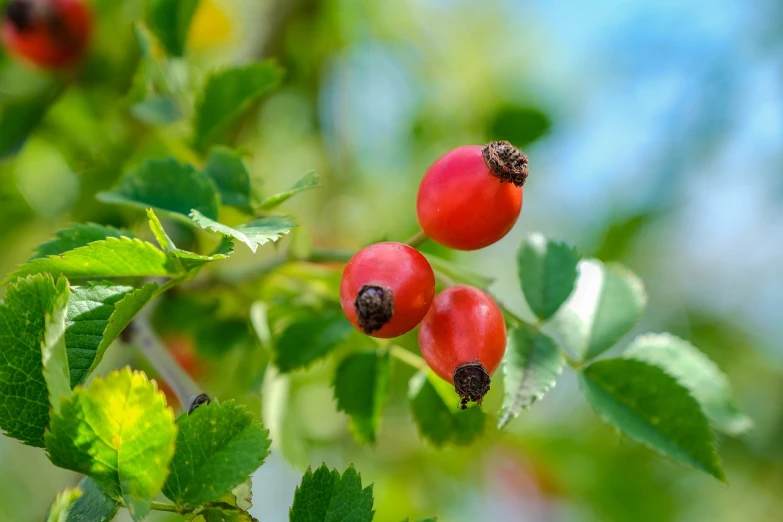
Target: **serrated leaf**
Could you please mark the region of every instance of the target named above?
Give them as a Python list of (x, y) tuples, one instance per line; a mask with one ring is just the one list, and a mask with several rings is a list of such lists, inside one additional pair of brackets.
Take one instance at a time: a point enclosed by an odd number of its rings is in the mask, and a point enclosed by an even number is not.
[(549, 240), (540, 234), (532, 234), (522, 245), (517, 256), (518, 273), (524, 296), (531, 309), (539, 319), (546, 320), (553, 316), (572, 293), (576, 282), (579, 257), (574, 248), (564, 243)]
[(151, 208), (157, 211), (162, 211), (186, 224), (192, 224), (188, 216), (193, 209), (212, 219), (217, 219), (219, 202), (216, 187), (210, 178), (204, 173), (195, 169), (192, 165), (178, 162), (175, 158), (168, 158), (148, 160), (138, 168), (122, 177), (111, 191), (98, 193), (97, 198), (104, 203), (117, 204), (144, 209)]
[(117, 501), (106, 495), (91, 478), (86, 477), (80, 481), (78, 486), (82, 493), (81, 497), (72, 505), (66, 522), (110, 522), (116, 514), (119, 508)]
[(232, 402), (219, 403), (215, 401), (196, 409), (191, 415), (184, 414), (176, 420), (180, 430), (177, 439), (177, 450), (171, 463), (169, 477), (163, 489), (164, 494), (182, 508), (189, 509), (217, 500), (245, 481), (263, 462), (268, 453), (270, 442), (267, 437), (268, 433), (253, 417), (248, 411)]
[(45, 324), (44, 337), (41, 347), (43, 368), (42, 369), (48, 392), (50, 404), (55, 413), (59, 413), (61, 400), (69, 397), (71, 393), (70, 376), (65, 338), (67, 306), (69, 301), (70, 289), (67, 279), (60, 277), (55, 284), (56, 297), (50, 309), (44, 309)]
[(100, 487), (114, 498), (123, 500), (134, 521), (142, 520), (150, 511), (150, 503), (160, 491), (168, 473), (168, 466), (173, 454), (177, 430), (171, 410), (166, 406), (164, 396), (144, 374), (126, 369), (111, 372), (106, 378), (96, 377), (87, 388), (76, 387), (71, 398), (61, 404), (61, 414), (52, 416), (49, 430), (46, 434), (46, 447), (51, 461), (57, 466), (82, 473), (92, 478)]
[(192, 514), (185, 519), (192, 522), (258, 522), (258, 520), (242, 509), (223, 503), (216, 503), (216, 504), (203, 507)]
[(596, 260), (586, 260), (579, 263), (579, 274), (576, 289), (554, 317), (553, 324), (557, 329), (561, 345), (585, 361), (595, 358), (613, 345), (634, 326), (643, 313), (647, 299), (642, 282), (631, 272), (617, 264), (604, 264)]
[(312, 362), (325, 356), (339, 344), (346, 340), (354, 329), (341, 313), (329, 312), (322, 315), (307, 317), (293, 321), (281, 334), (274, 348), (274, 363), (281, 372), (285, 373), (308, 366)]
[(174, 276), (178, 274), (178, 268), (172, 264), (166, 254), (150, 243), (139, 240), (122, 237), (97, 241), (62, 254), (36, 259), (22, 265), (5, 279), (4, 284), (20, 277), (44, 273), (57, 275), (61, 274), (70, 279), (134, 277)]
[(465, 284), (486, 290), (492, 284), (495, 279), (476, 273), (461, 266), (430, 254), (425, 254), (424, 255), (436, 273), (440, 273), (446, 276), (454, 282)]
[(658, 367), (639, 360), (620, 358), (599, 361), (587, 366), (580, 375), (581, 388), (594, 410), (607, 422), (629, 437), (677, 461), (685, 463), (710, 474), (721, 481), (725, 479), (715, 447), (715, 436), (698, 403), (677, 380)]
[(337, 368), (333, 385), (337, 404), (337, 409), (350, 415), (352, 432), (360, 443), (374, 443), (381, 417), (383, 406), (387, 398), (389, 391), (390, 359), (388, 353), (382, 354), (376, 351), (370, 351), (351, 354), (344, 359)]
[(109, 226), (98, 225), (93, 223), (81, 224), (77, 223), (55, 233), (55, 238), (36, 247), (36, 253), (29, 259), (31, 260), (64, 253), (87, 245), (93, 242), (103, 240), (109, 237), (119, 238), (124, 236), (130, 238), (134, 237), (130, 232)]
[(437, 447), (441, 447), (447, 444), (464, 445), (470, 444), (483, 432), (485, 423), (485, 415), (479, 406), (472, 406), (463, 411), (459, 409), (459, 398), (451, 385), (442, 380), (431, 372), (427, 373), (419, 372), (410, 379), (408, 395), (410, 399), (413, 418), (422, 437)]
[(0, 159), (14, 154), (19, 151), (30, 134), (35, 130), (50, 108), (64, 91), (64, 85), (60, 83), (52, 83), (45, 86), (39, 91), (19, 99), (5, 100), (0, 105), (0, 120), (2, 124), (2, 132), (0, 132)]
[(250, 212), (251, 188), (250, 176), (240, 155), (228, 148), (219, 146), (211, 149), (204, 171), (215, 183), (221, 195), (221, 203), (228, 206), (232, 206), (246, 212)]
[(555, 342), (536, 328), (528, 325), (523, 325), (509, 331), (507, 348), (503, 363), (505, 393), (498, 423), (498, 428), (502, 428), (519, 415), (521, 411), (528, 409), (535, 402), (541, 399), (548, 390), (553, 387), (562, 370), (564, 361)]
[(371, 522), (374, 516), (372, 486), (362, 488), (361, 478), (352, 465), (341, 475), (337, 470), (330, 471), (324, 463), (314, 473), (311, 468), (304, 475), (301, 484), (296, 488), (293, 504), (289, 512), (289, 522)]
[(0, 303), (0, 379), (0, 427), (6, 435), (15, 438), (28, 445), (44, 447), (44, 431), (49, 422), (50, 405), (47, 384), (44, 376), (42, 349), (51, 350), (46, 345), (47, 341), (57, 338), (55, 330), (47, 332), (47, 326), (59, 330), (62, 311), (63, 292), (67, 292), (67, 282), (61, 278), (56, 285), (50, 275), (39, 275), (20, 280), (8, 286), (4, 303)]
[(68, 304), (65, 339), (68, 355), (68, 361), (70, 369), (71, 387), (81, 384), (101, 360), (105, 351), (137, 314), (154, 296), (159, 286), (155, 283), (149, 283), (138, 289), (131, 286), (113, 284), (109, 282), (103, 282), (77, 287), (73, 287)]
[(68, 522), (70, 519), (69, 514), (74, 504), (82, 495), (82, 491), (77, 488), (68, 488), (57, 494), (57, 496), (47, 515), (47, 522)]
[(224, 239), (219, 246), (215, 253), (211, 255), (202, 255), (180, 249), (176, 246), (166, 232), (157, 216), (152, 209), (147, 209), (150, 228), (157, 241), (163, 250), (167, 252), (172, 259), (181, 265), (182, 271), (187, 272), (194, 269), (216, 260), (226, 259), (233, 251), (233, 244), (230, 239)]
[(260, 218), (236, 227), (230, 227), (213, 220), (194, 210), (191, 214), (191, 219), (202, 228), (234, 238), (244, 243), (255, 253), (259, 246), (267, 243), (276, 241), (284, 235), (288, 234), (296, 225), (290, 218), (283, 216), (273, 216)]
[(665, 372), (677, 379), (680, 384), (687, 388), (699, 403), (710, 422), (718, 430), (734, 436), (743, 434), (752, 428), (753, 422), (739, 410), (735, 404), (728, 379), (718, 366), (703, 353), (686, 341), (667, 333), (662, 334), (649, 334), (637, 337), (625, 353), (624, 357), (644, 361), (662, 368)]
[(174, 56), (183, 56), (192, 19), (201, 0), (149, 0), (147, 4), (147, 22), (150, 28), (164, 46), (167, 52)]
[(264, 94), (276, 86), (282, 77), (282, 71), (271, 62), (259, 62), (243, 66), (221, 70), (210, 75), (196, 103), (196, 113), (194, 125), (194, 145), (196, 149), (205, 150), (209, 145), (219, 142), (222, 137), (241, 116)]
[(292, 186), (289, 190), (269, 197), (265, 199), (260, 203), (259, 208), (261, 210), (270, 210), (277, 207), (298, 193), (311, 189), (316, 188), (320, 186), (318, 175), (314, 172), (310, 172), (306, 174)]

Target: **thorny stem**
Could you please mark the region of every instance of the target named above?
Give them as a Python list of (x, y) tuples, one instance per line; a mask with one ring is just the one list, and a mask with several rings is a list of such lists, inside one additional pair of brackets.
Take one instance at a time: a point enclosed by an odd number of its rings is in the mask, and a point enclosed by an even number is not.
[(388, 348), (389, 353), (394, 357), (399, 360), (418, 370), (426, 372), (429, 371), (429, 367), (423, 358), (413, 353), (398, 345), (390, 345)]
[(428, 240), (430, 238), (424, 233), (423, 229), (418, 232), (405, 242), (408, 246), (416, 248)]

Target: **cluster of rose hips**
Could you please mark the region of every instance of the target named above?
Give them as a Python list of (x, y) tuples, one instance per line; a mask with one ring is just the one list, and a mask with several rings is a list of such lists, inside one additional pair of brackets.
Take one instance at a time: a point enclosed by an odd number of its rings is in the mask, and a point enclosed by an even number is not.
[[(415, 249), (403, 243), (383, 242), (364, 247), (348, 262), (342, 276), (340, 291), (341, 306), (348, 320), (365, 334), (380, 338), (398, 337), (420, 325), (418, 337), (421, 352), (429, 367), (439, 376), (454, 385), (464, 410), (472, 400), (480, 404), (490, 386), (491, 376), (499, 366), (506, 348), (506, 325), (501, 310), (489, 295), (476, 288), (462, 285), (452, 286), (435, 296), (435, 278), (433, 270), (425, 257)], [(527, 156), (505, 140), (482, 146), (463, 146), (446, 153), (428, 169), (420, 184), (417, 199), (417, 217), (424, 234), (441, 245), (460, 250), (477, 250), (497, 242), (511, 230), (521, 211), (524, 184), (528, 173)]]
[(86, 51), (92, 31), (92, 12), (83, 0), (10, 0), (6, 8), (0, 31), (5, 48), (11, 53), (37, 66), (48, 69), (57, 69), (70, 67), (76, 64)]

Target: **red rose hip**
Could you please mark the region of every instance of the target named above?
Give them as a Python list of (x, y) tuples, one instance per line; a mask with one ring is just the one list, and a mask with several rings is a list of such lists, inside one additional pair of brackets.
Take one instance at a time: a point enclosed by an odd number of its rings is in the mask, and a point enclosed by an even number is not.
[(434, 298), (435, 280), (433, 271), (425, 257), (409, 245), (393, 242), (383, 242), (371, 245), (359, 251), (347, 264), (342, 275), (340, 290), (341, 306), (347, 318), (354, 326), (368, 335), (381, 338), (397, 337), (415, 328), (426, 314)]
[(467, 286), (453, 286), (437, 295), (429, 312), (422, 322), (419, 331), (419, 343), (422, 355), (432, 370), (442, 378), (455, 385), (455, 389), (461, 400), (463, 410), (470, 401), (481, 403), (490, 386), (491, 376), (499, 366), (506, 348), (506, 326), (501, 310), (489, 295), (475, 288)]
[(92, 29), (92, 17), (90, 9), (83, 0), (11, 0), (7, 5), (0, 31), (4, 45), (12, 53), (40, 67), (47, 68), (57, 68), (71, 66), (82, 57), (89, 41)]
[(419, 188), (417, 200), (417, 213), (420, 226), (426, 235), (442, 245), (459, 250), (476, 250), (491, 245), (506, 235), (514, 225), (521, 211), (523, 195), (522, 187), (528, 175), (528, 161), (526, 155), (507, 141), (489, 142), (486, 147), (476, 146), (464, 146), (454, 149), (437, 159), (424, 175)]

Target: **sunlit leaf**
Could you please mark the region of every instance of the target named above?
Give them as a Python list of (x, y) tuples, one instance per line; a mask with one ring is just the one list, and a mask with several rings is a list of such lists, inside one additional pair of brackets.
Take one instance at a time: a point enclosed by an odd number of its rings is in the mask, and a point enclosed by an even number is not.
[(71, 519), (69, 514), (74, 504), (82, 495), (82, 491), (78, 488), (72, 489), (68, 488), (58, 494), (47, 516), (47, 522), (67, 522)]
[(53, 415), (46, 437), (46, 447), (51, 461), (57, 466), (82, 473), (90, 477), (113, 497), (122, 500), (135, 521), (142, 520), (149, 512), (151, 502), (160, 491), (168, 473), (168, 466), (173, 454), (177, 431), (172, 412), (166, 405), (164, 396), (144, 374), (126, 369), (113, 371), (106, 378), (96, 377), (87, 388), (76, 387), (71, 398), (62, 404), (60, 414)]
[(130, 238), (134, 237), (130, 232), (112, 227), (89, 223), (85, 224), (79, 224), (77, 223), (55, 233), (54, 239), (40, 245), (35, 248), (36, 252), (30, 260), (64, 253), (77, 248), (85, 246), (92, 242), (103, 240), (109, 237), (119, 238), (124, 236)]
[(562, 346), (584, 360), (589, 360), (599, 355), (616, 343), (620, 338), (631, 330), (643, 313), (647, 299), (642, 282), (631, 272), (620, 265), (612, 264), (605, 265), (596, 260), (586, 260), (579, 263), (579, 273), (576, 289), (554, 317), (553, 322)]
[(191, 214), (191, 219), (203, 228), (238, 240), (244, 243), (255, 253), (259, 246), (267, 243), (276, 241), (284, 235), (288, 234), (296, 225), (290, 218), (283, 216), (272, 216), (257, 219), (233, 228), (208, 218), (195, 209)]

